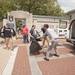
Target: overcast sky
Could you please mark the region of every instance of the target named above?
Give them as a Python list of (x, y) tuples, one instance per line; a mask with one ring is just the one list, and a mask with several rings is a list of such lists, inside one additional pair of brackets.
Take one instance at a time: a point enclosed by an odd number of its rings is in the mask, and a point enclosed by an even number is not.
[(75, 0), (58, 0), (59, 3), (62, 9), (66, 12), (70, 11), (71, 10), (75, 9)]

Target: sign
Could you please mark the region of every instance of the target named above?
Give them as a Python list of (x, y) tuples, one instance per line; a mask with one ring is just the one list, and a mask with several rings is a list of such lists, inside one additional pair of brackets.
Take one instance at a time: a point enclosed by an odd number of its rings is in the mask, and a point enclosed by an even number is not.
[(13, 16), (9, 16), (9, 21), (13, 22), (11, 21), (13, 21)]
[(12, 22), (10, 25), (11, 26), (9, 27), (14, 29), (14, 24)]

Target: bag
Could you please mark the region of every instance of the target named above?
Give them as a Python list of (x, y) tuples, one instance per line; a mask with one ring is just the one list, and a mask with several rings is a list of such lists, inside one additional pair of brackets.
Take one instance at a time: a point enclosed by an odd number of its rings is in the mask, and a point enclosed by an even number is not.
[(30, 54), (33, 54), (37, 52), (40, 52), (38, 51), (42, 49), (38, 42), (34, 40), (34, 42), (33, 40), (30, 46)]
[(3, 38), (5, 37), (3, 32), (2, 31), (0, 37)]
[(35, 37), (36, 41), (41, 41), (43, 40), (39, 37), (37, 37), (36, 39)]
[(36, 41), (42, 41), (42, 40), (39, 33), (38, 32), (37, 30), (36, 33), (36, 38), (35, 36)]
[(16, 33), (14, 29), (13, 28), (12, 36), (16, 36)]

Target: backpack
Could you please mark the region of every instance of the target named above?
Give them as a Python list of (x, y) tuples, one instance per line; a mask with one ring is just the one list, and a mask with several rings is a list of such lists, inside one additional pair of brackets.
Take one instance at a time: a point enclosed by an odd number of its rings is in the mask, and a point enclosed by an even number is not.
[(2, 33), (1, 31), (0, 36), (1, 38), (5, 38), (3, 31)]
[(16, 33), (14, 29), (13, 28), (12, 36), (16, 36)]
[[(4, 29), (2, 27), (0, 30), (0, 36), (1, 38), (5, 38), (4, 31), (5, 31), (5, 27)], [(2, 30), (2, 28), (3, 29), (3, 33)]]

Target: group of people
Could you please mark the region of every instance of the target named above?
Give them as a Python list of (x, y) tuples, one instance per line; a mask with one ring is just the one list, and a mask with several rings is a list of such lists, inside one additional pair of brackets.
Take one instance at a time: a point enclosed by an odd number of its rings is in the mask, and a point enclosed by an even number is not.
[[(54, 56), (55, 56), (59, 57), (58, 48), (57, 50), (58, 40), (58, 36), (55, 32), (54, 30), (50, 29), (48, 24), (44, 24), (44, 25), (41, 29), (42, 33), (43, 31), (43, 36), (41, 38), (43, 39), (43, 43), (42, 47), (46, 46), (45, 45), (45, 41), (47, 40), (47, 44), (48, 43), (46, 57), (44, 59), (48, 61), (49, 61), (50, 49), (51, 51), (54, 47), (55, 52)], [(31, 42), (35, 37), (36, 33), (35, 35), (35, 30), (36, 26), (34, 25), (32, 25), (32, 27), (29, 33), (30, 39)], [(28, 29), (25, 25), (23, 29), (22, 29), (23, 34), (24, 34), (23, 38), (24, 36), (24, 42), (28, 41)], [(25, 29), (27, 31), (23, 32)], [(50, 38), (50, 42), (49, 40)], [(40, 33), (40, 32), (39, 31), (39, 33)], [(48, 40), (48, 38), (49, 38), (49, 39)]]
[[(42, 47), (45, 47), (45, 41), (47, 40), (48, 45), (47, 46), (47, 50), (46, 57), (44, 59), (48, 61), (49, 61), (50, 49), (51, 51), (53, 47), (55, 51), (54, 57), (55, 56), (59, 57), (58, 48), (57, 50), (58, 40), (58, 36), (55, 32), (54, 30), (50, 29), (48, 24), (44, 24), (44, 25), (41, 29), (42, 33), (43, 31), (43, 36), (41, 38), (43, 39), (43, 43)], [(11, 50), (13, 46), (12, 37), (14, 37), (16, 34), (14, 30), (15, 29), (10, 28), (10, 24), (9, 26), (8, 22), (4, 28), (3, 27), (1, 31), (4, 35), (5, 40), (6, 44), (6, 49), (10, 48), (8, 46), (10, 39), (11, 41), (11, 48), (10, 46)], [(30, 36), (30, 42), (31, 42), (36, 38), (36, 34), (35, 30), (36, 26), (34, 25), (33, 24), (30, 31), (29, 31), (27, 26), (25, 25), (23, 25), (22, 29), (21, 29), (23, 37), (23, 42), (25, 43), (29, 42), (28, 36)], [(39, 31), (38, 33), (40, 33)], [(50, 42), (49, 40), (50, 38)], [(49, 39), (48, 40), (48, 38), (49, 38)]]
[[(29, 31), (27, 26), (25, 25), (24, 24), (22, 29), (23, 39), (24, 44), (25, 43), (29, 42), (28, 37), (29, 35), (30, 37), (30, 42), (32, 42), (35, 38), (36, 40), (37, 34), (38, 32), (39, 36), (42, 31), (44, 35), (45, 32), (44, 27), (42, 27), (40, 32), (36, 30), (36, 26), (34, 25), (32, 25), (31, 29), (29, 30), (31, 31)], [(43, 40), (43, 44), (42, 47), (46, 47), (45, 41), (47, 40), (48, 45), (49, 44), (49, 40), (47, 35)]]

